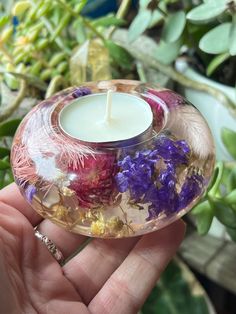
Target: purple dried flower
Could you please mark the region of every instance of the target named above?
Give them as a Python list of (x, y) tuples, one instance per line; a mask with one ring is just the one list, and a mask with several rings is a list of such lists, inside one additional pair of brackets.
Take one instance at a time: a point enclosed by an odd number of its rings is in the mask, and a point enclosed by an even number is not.
[(115, 178), (118, 189), (121, 192), (126, 192), (129, 188), (131, 196), (133, 200), (138, 202), (142, 196), (143, 196), (153, 183), (152, 178), (154, 171), (154, 165), (159, 158), (158, 155), (154, 161), (152, 155), (150, 159), (151, 150), (146, 150), (142, 151), (136, 153), (134, 157), (132, 157), (129, 155), (125, 156), (122, 160), (117, 163), (121, 167), (122, 171), (117, 174)]
[(145, 197), (145, 201), (151, 203), (149, 206), (149, 215), (147, 219), (148, 220), (158, 216), (161, 212), (165, 211), (167, 213), (171, 213), (175, 212), (178, 208), (178, 195), (176, 191), (176, 183), (177, 179), (176, 176), (175, 169), (172, 164), (168, 163), (166, 169), (162, 170), (156, 180), (160, 187), (158, 188), (155, 186), (151, 188), (148, 192)]
[(183, 185), (181, 191), (179, 195), (179, 206), (178, 210), (180, 210), (184, 208), (189, 204), (198, 196), (201, 194), (203, 185), (203, 180), (204, 180), (203, 176), (197, 174), (193, 174), (192, 176), (186, 178), (186, 180)]
[(25, 191), (26, 198), (30, 204), (31, 202), (32, 204), (32, 200), (37, 191), (36, 187), (33, 185), (28, 185)]
[(91, 90), (89, 88), (85, 87), (81, 87), (77, 88), (73, 91), (72, 96), (75, 98), (77, 98), (91, 94)]
[(128, 179), (123, 173), (118, 173), (116, 176), (116, 182), (120, 192), (124, 192), (127, 191), (129, 186)]
[[(157, 217), (162, 212), (172, 214), (187, 206), (193, 199), (201, 193), (203, 182), (203, 177), (195, 175), (188, 177), (186, 181), (183, 185), (180, 193), (178, 194), (176, 189), (177, 181), (177, 171), (179, 166), (183, 165), (188, 166), (189, 160), (190, 149), (186, 141), (182, 140), (176, 141), (164, 135), (160, 135), (153, 145), (153, 149), (147, 149), (136, 152), (133, 156), (127, 152), (125, 156), (117, 163), (120, 168), (120, 172), (116, 175), (115, 179), (118, 190), (122, 193), (129, 190), (131, 202), (142, 203), (149, 203), (149, 215), (147, 220)], [(157, 165), (161, 160), (162, 164), (161, 168)], [(163, 161), (165, 166), (163, 168)]]
[(189, 154), (190, 152), (190, 148), (187, 143), (187, 142), (183, 140), (178, 140), (180, 141), (176, 141), (176, 144), (179, 148), (184, 154)]
[(168, 160), (170, 161), (176, 166), (183, 164), (187, 164), (188, 162), (188, 154), (190, 151), (190, 149), (188, 145), (185, 141), (175, 141), (167, 137), (162, 135), (156, 140), (155, 145), (156, 149), (158, 153), (163, 159), (167, 161)]

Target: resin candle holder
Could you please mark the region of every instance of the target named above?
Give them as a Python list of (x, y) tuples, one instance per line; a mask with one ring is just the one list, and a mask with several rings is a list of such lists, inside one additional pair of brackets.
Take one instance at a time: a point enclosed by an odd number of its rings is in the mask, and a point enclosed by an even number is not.
[[(87, 83), (82, 86), (69, 88), (40, 103), (25, 117), (18, 129), (13, 142), (11, 159), (15, 180), (24, 196), (36, 211), (45, 218), (70, 231), (90, 236), (109, 238), (127, 237), (145, 234), (164, 227), (182, 216), (193, 207), (206, 190), (214, 168), (214, 146), (212, 137), (206, 122), (197, 110), (181, 96), (170, 90), (160, 88), (151, 84), (144, 84), (137, 81), (115, 80)], [(109, 141), (109, 137), (104, 141), (87, 141), (78, 138), (63, 128), (63, 113), (66, 108), (79, 106), (82, 98), (94, 94), (103, 95), (112, 89), (116, 93), (133, 96), (143, 101), (152, 111), (152, 123), (144, 131), (131, 137)], [(140, 122), (130, 118), (130, 126)], [(125, 102), (121, 104), (125, 114)], [(89, 127), (93, 128), (95, 124), (91, 122)], [(75, 127), (80, 129), (79, 122)], [(134, 117), (136, 109), (134, 105)]]

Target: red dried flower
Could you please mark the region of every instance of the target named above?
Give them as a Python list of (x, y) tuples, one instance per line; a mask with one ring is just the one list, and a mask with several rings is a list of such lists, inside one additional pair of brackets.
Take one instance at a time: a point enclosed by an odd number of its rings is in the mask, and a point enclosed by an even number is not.
[(102, 153), (100, 154), (90, 155), (84, 158), (84, 164), (74, 170), (71, 165), (68, 170), (73, 173), (76, 174), (76, 178), (71, 183), (69, 187), (75, 191), (78, 198), (79, 206), (86, 208), (95, 208), (102, 207), (106, 205), (112, 204), (117, 194), (116, 186), (113, 178), (117, 171), (116, 158), (114, 154), (110, 153)]

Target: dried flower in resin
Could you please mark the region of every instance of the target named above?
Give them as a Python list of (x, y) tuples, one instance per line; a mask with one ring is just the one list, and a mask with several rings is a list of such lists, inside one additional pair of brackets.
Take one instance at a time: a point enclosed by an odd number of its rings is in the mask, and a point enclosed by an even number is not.
[(91, 208), (100, 208), (107, 205), (112, 204), (117, 194), (117, 192), (114, 179), (114, 175), (117, 169), (115, 156), (111, 153), (101, 153), (94, 156), (90, 156), (84, 159), (83, 166), (76, 169), (70, 167), (69, 170), (76, 174), (76, 178), (71, 183), (69, 187), (76, 192), (79, 204), (81, 207), (90, 209)]
[(100, 236), (104, 235), (105, 231), (105, 226), (106, 228), (104, 220), (96, 220), (98, 221), (93, 221), (91, 224), (91, 233), (95, 236)]
[(106, 226), (106, 228), (110, 231), (108, 232), (115, 233), (121, 231), (124, 226), (124, 223), (119, 217), (115, 216), (113, 217), (112, 217), (107, 221)]
[[(181, 96), (172, 91), (135, 81), (119, 80), (86, 83), (63, 90), (39, 104), (25, 117), (15, 135), (12, 147), (11, 160), (14, 177), (25, 197), (39, 214), (72, 232), (104, 238), (129, 237), (144, 234), (159, 229), (183, 215), (197, 202), (206, 190), (214, 167), (214, 144), (208, 127), (200, 113)], [(112, 142), (87, 142), (69, 133), (63, 127), (61, 111), (79, 98), (86, 97), (84, 104), (107, 92), (112, 89), (115, 101), (115, 93), (128, 93), (130, 98), (135, 97), (134, 104), (140, 99), (152, 113), (148, 129), (134, 137)], [(92, 111), (87, 120), (88, 125), (93, 128), (95, 116)], [(130, 127), (136, 126), (135, 109), (134, 114), (130, 119)], [(119, 109), (127, 116), (125, 101)], [(116, 112), (113, 105), (112, 117), (116, 126)], [(74, 128), (79, 129), (84, 126), (77, 123)], [(104, 115), (106, 102), (99, 103), (104, 107)]]
[(66, 187), (62, 187), (64, 188), (60, 188), (62, 189), (60, 190), (63, 195), (69, 197), (73, 196), (77, 193), (75, 191)]
[(37, 191), (37, 188), (33, 185), (28, 185), (25, 191), (26, 198), (30, 204), (31, 203), (32, 203), (33, 198)]
[(58, 204), (52, 206), (53, 217), (57, 219), (64, 219), (68, 214), (68, 208), (62, 205)]

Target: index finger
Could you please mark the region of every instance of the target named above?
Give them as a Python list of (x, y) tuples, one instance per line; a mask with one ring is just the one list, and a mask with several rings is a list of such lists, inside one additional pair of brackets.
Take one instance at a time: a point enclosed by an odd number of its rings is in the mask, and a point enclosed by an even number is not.
[(1, 190), (0, 191), (0, 201), (12, 207), (13, 207), (23, 214), (30, 222), (33, 226), (37, 226), (43, 219), (41, 216), (36, 213), (30, 205), (23, 197), (21, 194), (19, 189), (15, 183), (12, 183), (6, 187)]

